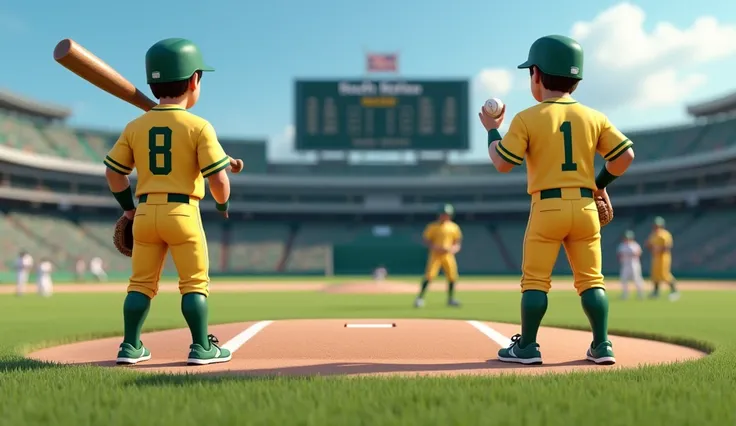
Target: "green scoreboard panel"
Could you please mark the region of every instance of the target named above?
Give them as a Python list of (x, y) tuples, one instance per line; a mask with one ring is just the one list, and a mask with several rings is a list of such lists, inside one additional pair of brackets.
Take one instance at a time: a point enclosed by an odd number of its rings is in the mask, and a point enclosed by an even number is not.
[(335, 80), (331, 81), (296, 81), (296, 106), (295, 145), (297, 150), (411, 150), (416, 151), (439, 150), (469, 150), (469, 84), (466, 80), (448, 81), (359, 80)]

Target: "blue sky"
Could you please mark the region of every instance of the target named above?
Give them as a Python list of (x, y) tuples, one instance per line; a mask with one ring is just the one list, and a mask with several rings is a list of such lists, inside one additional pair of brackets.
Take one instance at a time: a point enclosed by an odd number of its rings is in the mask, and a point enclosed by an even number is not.
[[(72, 38), (91, 50), (146, 92), (143, 54), (153, 42), (166, 37), (187, 37), (201, 46), (207, 60), (217, 70), (203, 80), (203, 97), (193, 111), (211, 121), (221, 136), (268, 137), (274, 141), (273, 152), (289, 151), (284, 131), (293, 121), (293, 80), (300, 77), (343, 78), (363, 76), (364, 51), (399, 51), (402, 77), (443, 77), (475, 79), (484, 68), (510, 73), (513, 81), (500, 93), (491, 93), (488, 85), (474, 84), (472, 102), (479, 107), (488, 95), (501, 96), (512, 113), (534, 104), (527, 88), (528, 76), (514, 67), (526, 58), (528, 46), (539, 36), (554, 33), (572, 35), (575, 22), (592, 22), (604, 11), (618, 6), (624, 28), (635, 19), (624, 18), (634, 7), (647, 14), (642, 27), (622, 29), (627, 32), (653, 32), (660, 21), (685, 32), (700, 16), (714, 16), (725, 32), (736, 26), (736, 1), (639, 1), (622, 10), (620, 2), (601, 0), (596, 2), (527, 0), (523, 2), (496, 2), (421, 0), (359, 2), (334, 0), (241, 2), (222, 0), (215, 6), (202, 7), (203, 1), (180, 0), (174, 3), (133, 0), (104, 7), (100, 1), (70, 0), (63, 7), (46, 0), (31, 0), (0, 5), (0, 47), (4, 53), (4, 70), (1, 87), (36, 99), (64, 105), (74, 109), (73, 125), (120, 129), (140, 112), (93, 87), (52, 61), (53, 46), (62, 38)], [(683, 105), (736, 90), (736, 83), (729, 75), (736, 64), (736, 47), (729, 41), (707, 58), (691, 59), (703, 47), (679, 39), (680, 46), (658, 55), (655, 61), (607, 70), (605, 55), (630, 51), (610, 41), (605, 25), (592, 24), (601, 28), (582, 43), (586, 50), (587, 77), (580, 89), (579, 99), (605, 112), (623, 131), (686, 121)], [(636, 90), (675, 93), (665, 85), (668, 74), (682, 90), (678, 96), (635, 101)], [(482, 154), (484, 142), (481, 127), (472, 116), (474, 156)], [(661, 91), (653, 81), (662, 81)]]

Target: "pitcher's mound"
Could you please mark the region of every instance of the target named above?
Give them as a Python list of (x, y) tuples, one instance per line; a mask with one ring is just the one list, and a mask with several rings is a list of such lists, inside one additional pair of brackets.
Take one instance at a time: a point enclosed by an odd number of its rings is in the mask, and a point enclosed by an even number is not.
[[(496, 361), (497, 350), (510, 344), (509, 337), (518, 332), (518, 325), (474, 321), (423, 319), (328, 320), (290, 320), (251, 322), (213, 326), (211, 330), (234, 354), (229, 363), (195, 367), (185, 365), (191, 334), (185, 329), (148, 333), (141, 338), (152, 354), (152, 359), (129, 368), (147, 372), (269, 375), (491, 375), (503, 373), (538, 374), (590, 370), (601, 371), (698, 359), (706, 355), (695, 349), (649, 340), (611, 336), (617, 362), (614, 366), (597, 366), (585, 360), (585, 352), (591, 341), (591, 333), (554, 328), (542, 328), (538, 335), (544, 362), (543, 366), (526, 366)], [(32, 359), (75, 365), (88, 364), (115, 367), (114, 359), (121, 338), (109, 338), (48, 348), (29, 354)]]

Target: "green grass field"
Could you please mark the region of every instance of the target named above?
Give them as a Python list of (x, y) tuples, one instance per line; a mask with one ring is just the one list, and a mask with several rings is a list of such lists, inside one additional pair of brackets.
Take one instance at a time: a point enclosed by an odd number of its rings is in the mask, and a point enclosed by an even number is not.
[[(563, 375), (456, 378), (201, 378), (194, 376), (148, 375), (125, 370), (94, 367), (62, 367), (23, 360), (23, 352), (53, 344), (121, 334), (123, 294), (58, 294), (51, 298), (0, 296), (0, 414), (0, 425), (198, 425), (210, 424), (265, 425), (564, 425), (594, 423), (625, 425), (647, 422), (653, 425), (736, 425), (736, 314), (736, 291), (685, 292), (680, 302), (654, 301), (618, 301), (616, 292), (611, 293), (611, 328), (629, 334), (645, 334), (715, 349), (711, 356), (689, 363), (614, 372)], [(254, 293), (222, 294), (215, 291), (211, 297), (211, 324), (260, 319), (311, 318), (452, 318), (518, 322), (519, 293), (515, 292), (460, 293), (464, 308), (454, 311), (444, 306), (444, 294), (432, 293), (424, 310), (411, 309), (412, 295), (351, 295), (312, 293)], [(544, 326), (586, 327), (587, 322), (574, 292), (552, 292)], [(185, 327), (176, 293), (157, 296), (147, 323), (147, 330)]]

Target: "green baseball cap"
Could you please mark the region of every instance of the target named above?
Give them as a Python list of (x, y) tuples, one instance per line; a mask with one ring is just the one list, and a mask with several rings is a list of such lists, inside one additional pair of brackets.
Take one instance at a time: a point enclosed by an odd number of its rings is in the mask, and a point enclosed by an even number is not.
[(565, 77), (582, 80), (583, 74), (584, 53), (581, 45), (573, 39), (562, 35), (550, 35), (537, 39), (530, 48), (527, 61), (518, 66), (519, 70), (535, 66), (545, 74), (554, 76)]
[(450, 216), (453, 216), (455, 211), (453, 206), (450, 204), (444, 204), (440, 209), (439, 215), (440, 214), (446, 214)]
[(629, 230), (627, 230), (624, 235), (626, 239), (634, 239), (635, 235), (633, 231)]
[(665, 220), (663, 217), (659, 216), (656, 216), (654, 220), (654, 224), (657, 226), (665, 226)]
[(146, 65), (147, 83), (163, 83), (187, 80), (198, 71), (213, 71), (215, 69), (205, 64), (201, 52), (197, 46), (189, 40), (181, 38), (167, 38), (156, 43), (146, 52)]

